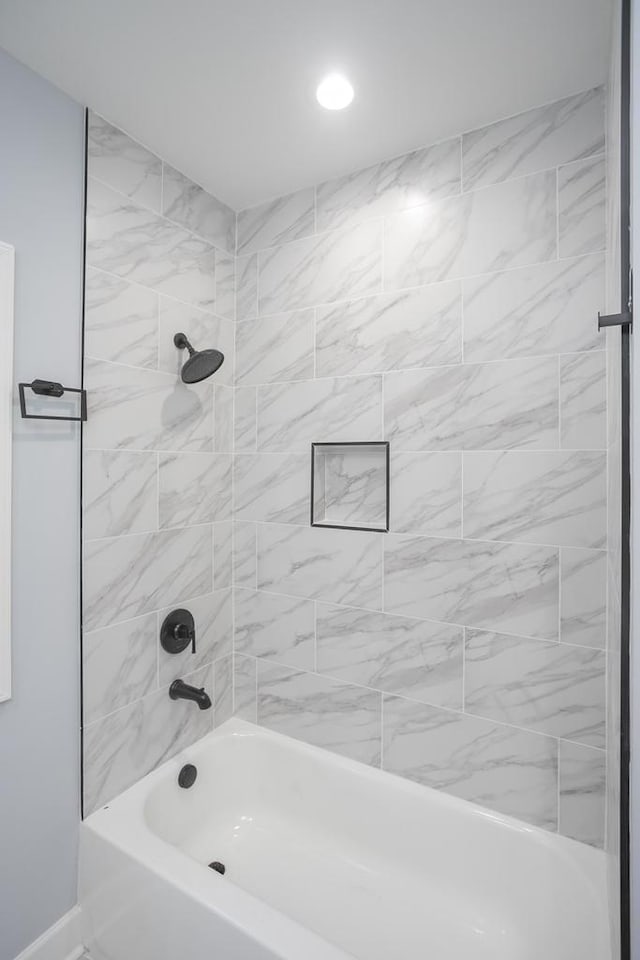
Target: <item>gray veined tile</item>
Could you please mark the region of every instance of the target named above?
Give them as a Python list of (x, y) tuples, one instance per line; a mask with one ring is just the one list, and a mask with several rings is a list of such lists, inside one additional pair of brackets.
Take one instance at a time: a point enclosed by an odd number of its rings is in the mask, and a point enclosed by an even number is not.
[(91, 357), (155, 369), (157, 365), (158, 343), (158, 296), (154, 292), (102, 272), (88, 268), (85, 281), (85, 354)]
[(559, 795), (560, 799), (559, 818), (559, 832), (564, 835), (599, 848), (604, 846), (605, 824), (606, 755), (604, 751), (560, 740), (559, 747)]
[(88, 264), (205, 309), (212, 309), (215, 302), (215, 252), (212, 246), (144, 207), (140, 206), (96, 180), (90, 179), (87, 188), (87, 221), (86, 254)]
[(214, 384), (214, 451), (218, 453), (228, 453), (233, 452), (233, 412), (234, 388), (222, 385)]
[(235, 256), (216, 250), (216, 266), (215, 270), (216, 284), (216, 310), (219, 316), (235, 321), (235, 313), (236, 282), (235, 267)]
[[(157, 616), (157, 628), (155, 641), (158, 648), (159, 666), (158, 673), (160, 686), (166, 686), (174, 680), (203, 667), (232, 652), (233, 642), (233, 618), (231, 589), (214, 591), (204, 596), (177, 602), (160, 610)], [(196, 636), (196, 651), (194, 655), (190, 644), (183, 652), (176, 654), (167, 653), (160, 645), (158, 639), (161, 626), (166, 616), (177, 607), (187, 608), (194, 617)]]
[(463, 534), (467, 538), (553, 544), (567, 546), (601, 548), (606, 545), (606, 453), (592, 451), (508, 451), (497, 453), (473, 452), (464, 454), (464, 514)]
[(158, 521), (157, 512), (158, 493), (157, 488), (157, 453), (135, 453), (105, 450), (86, 450), (83, 459), (83, 535), (85, 540), (156, 530)]
[(380, 762), (381, 718), (381, 697), (379, 693), (324, 677), (262, 662), (258, 663), (258, 722), (267, 728), (377, 767)]
[(604, 336), (598, 333), (594, 318), (604, 307), (604, 254), (593, 255), (531, 266), (485, 276), (463, 280), (464, 316), (464, 355), (466, 361), (496, 360), (501, 358), (534, 356), (560, 352), (593, 350), (604, 346)]
[(555, 829), (557, 822), (557, 742), (552, 738), (392, 696), (384, 696), (383, 769), (498, 811), (549, 829)]
[(334, 442), (380, 440), (382, 424), (381, 406), (382, 402), (382, 380), (379, 375), (349, 379), (323, 379), (284, 384), (265, 385), (258, 389), (258, 450), (264, 452), (309, 451), (311, 442)]
[(221, 201), (190, 180), (181, 173), (165, 163), (163, 167), (163, 215), (169, 218), (217, 247), (230, 253), (235, 253), (235, 212)]
[(235, 654), (233, 658), (234, 706), (234, 716), (255, 723), (257, 722), (257, 661), (253, 658)]
[(156, 614), (150, 615), (92, 632), (85, 632), (83, 643), (83, 711), (85, 725), (105, 716), (148, 694), (157, 687), (157, 654), (158, 644)]
[(583, 449), (605, 449), (607, 433), (606, 412), (606, 356), (604, 352), (594, 352), (589, 354), (573, 354), (560, 357), (560, 402), (561, 446), (566, 449), (570, 448)]
[(88, 401), (88, 420), (85, 429), (85, 449), (186, 450), (204, 452), (211, 451), (213, 444), (213, 414), (212, 387), (208, 382), (187, 386), (169, 374), (88, 359), (85, 366)]
[(185, 333), (195, 349), (200, 350), (215, 348), (224, 354), (224, 361), (208, 384), (232, 385), (234, 376), (234, 346), (235, 324), (212, 314), (161, 296), (160, 301), (159, 328), (159, 348), (158, 363), (159, 369), (178, 376), (188, 356), (188, 350), (177, 348), (174, 343), (174, 335), (179, 332)]
[(256, 450), (257, 412), (256, 408), (257, 402), (257, 392), (255, 387), (236, 387), (234, 391), (234, 448), (236, 452), (252, 452)]
[(441, 537), (460, 537), (462, 529), (462, 454), (458, 452), (435, 453), (394, 451), (390, 459), (390, 530), (397, 533), (418, 533)]
[(239, 653), (276, 661), (283, 665), (314, 671), (315, 664), (315, 623), (314, 602), (309, 600), (266, 593), (259, 591), (237, 589), (235, 593), (235, 629), (234, 640), (235, 650)]
[(213, 527), (214, 552), (213, 559), (214, 591), (233, 586), (233, 525), (231, 521), (216, 522)]
[(462, 139), (463, 189), (468, 190), (514, 177), (549, 169), (565, 163), (602, 153), (605, 146), (605, 116), (604, 87), (598, 88), (536, 108), (465, 134)]
[(84, 619), (86, 629), (90, 630), (143, 615), (175, 601), (212, 592), (212, 534), (210, 524), (190, 528), (135, 535), (88, 542), (85, 546)]
[(291, 526), (276, 524), (259, 524), (258, 529), (258, 588), (276, 593), (346, 604), (380, 610), (382, 603), (382, 538), (376, 533)]
[(233, 655), (229, 654), (216, 661), (214, 665), (214, 717), (215, 727), (219, 726), (233, 715)]
[(554, 357), (479, 364), (461, 364), (455, 366), (384, 374), (385, 435), (394, 450), (418, 450), (504, 449), (513, 447), (558, 448), (558, 364)]
[(503, 183), (459, 196), (431, 203), (388, 217), (385, 227), (385, 289), (390, 290), (447, 280), (556, 259), (556, 183), (555, 170)]
[(159, 455), (159, 528), (173, 527), (217, 521), (231, 520), (232, 502), (232, 458), (230, 454), (207, 454), (169, 453)]
[(238, 215), (238, 254), (247, 254), (255, 252), (266, 247), (270, 247), (309, 236), (315, 232), (315, 191), (313, 187), (303, 189), (293, 193), (242, 211)]
[(159, 213), (161, 204), (161, 160), (137, 142), (90, 110), (88, 130), (88, 173), (139, 203)]
[(305, 310), (262, 318), (259, 322), (238, 323), (236, 327), (236, 384), (252, 384), (309, 379), (314, 376), (314, 310)]
[(317, 230), (324, 230), (356, 225), (365, 220), (403, 210), (456, 194), (460, 192), (460, 138), (454, 138), (383, 162), (368, 168), (319, 184), (317, 192)]
[(558, 639), (558, 550), (552, 547), (388, 535), (385, 539), (385, 583), (384, 587), (385, 611), (449, 623), (488, 628), (531, 637)]
[(316, 373), (318, 377), (371, 373), (461, 361), (462, 309), (459, 283), (445, 283), (393, 294), (385, 294), (317, 309), (316, 338)]
[(256, 319), (258, 313), (258, 258), (257, 253), (236, 258), (236, 320)]
[(606, 644), (607, 558), (606, 552), (571, 548), (562, 548), (560, 553), (561, 599), (561, 608), (560, 639), (566, 642), (591, 647), (604, 648)]
[(251, 589), (257, 589), (257, 534), (256, 523), (249, 522), (233, 521), (233, 581), (235, 586)]
[(463, 649), (463, 628), (455, 626), (326, 604), (317, 603), (317, 672), (386, 692), (399, 694), (439, 706), (462, 709)]
[(259, 309), (261, 314), (270, 314), (377, 293), (382, 290), (382, 220), (374, 220), (350, 229), (321, 234), (262, 251), (259, 255)]
[(465, 641), (465, 712), (486, 718), (527, 728), (556, 737), (561, 737), (600, 747), (605, 746), (605, 655), (603, 651), (468, 629)]
[(238, 454), (234, 459), (234, 518), (245, 522), (250, 520), (302, 524), (308, 523), (310, 515), (310, 462), (309, 453), (301, 454)]
[(574, 163), (558, 169), (559, 237), (559, 249), (561, 258), (603, 250), (606, 242), (605, 215), (605, 161), (603, 157)]
[[(89, 814), (121, 792), (163, 762), (169, 759), (206, 734), (212, 727), (212, 711), (195, 710), (191, 702), (170, 700), (167, 688), (162, 688), (110, 715), (86, 726), (84, 730), (84, 768), (85, 812)], [(211, 667), (207, 668), (185, 677), (186, 681), (211, 691)]]

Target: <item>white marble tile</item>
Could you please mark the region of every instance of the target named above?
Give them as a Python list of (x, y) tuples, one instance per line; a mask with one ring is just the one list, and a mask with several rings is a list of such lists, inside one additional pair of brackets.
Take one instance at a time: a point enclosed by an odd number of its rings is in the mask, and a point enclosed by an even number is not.
[(606, 453), (593, 451), (465, 452), (463, 467), (464, 477), (463, 534), (466, 538), (554, 544), (565, 546), (600, 548), (606, 546)]
[(234, 518), (243, 521), (264, 521), (301, 524), (308, 524), (310, 516), (310, 458), (308, 454), (237, 454), (234, 459), (233, 473), (234, 487)]
[(236, 384), (253, 384), (310, 379), (314, 374), (314, 310), (303, 310), (263, 318), (258, 322), (245, 322), (236, 324)]
[(451, 623), (494, 629), (530, 637), (558, 639), (558, 549), (549, 547), (389, 535), (385, 538), (385, 611)]
[(215, 269), (216, 287), (216, 310), (219, 316), (235, 321), (235, 313), (236, 282), (235, 271), (235, 256), (216, 250), (216, 265)]
[(231, 587), (233, 583), (233, 524), (229, 521), (215, 523), (213, 527), (214, 552), (213, 561), (214, 590)]
[[(199, 710), (195, 704), (185, 701), (174, 701), (169, 698), (167, 689), (163, 688), (84, 728), (84, 772), (85, 814), (89, 814), (131, 785), (163, 762), (169, 759), (206, 734), (212, 727), (212, 710)], [(211, 691), (211, 667), (184, 678), (189, 682)]]
[(464, 356), (466, 361), (493, 360), (510, 357), (534, 356), (560, 352), (591, 350), (604, 346), (604, 336), (597, 331), (597, 312), (604, 309), (604, 258), (601, 253), (587, 256), (516, 269), (463, 281), (464, 317)]
[(605, 449), (607, 436), (606, 411), (606, 356), (604, 352), (595, 352), (587, 354), (573, 354), (560, 357), (560, 430), (561, 444), (562, 448), (589, 449)]
[(233, 574), (235, 586), (251, 589), (257, 589), (257, 536), (256, 523), (249, 522), (233, 521)]
[(380, 376), (328, 379), (268, 385), (258, 388), (258, 450), (264, 452), (309, 452), (311, 442), (335, 442), (380, 440), (382, 424), (381, 406), (382, 402), (382, 380)]
[(315, 617), (313, 601), (292, 597), (280, 596), (259, 591), (236, 589), (235, 594), (235, 622), (234, 647), (237, 652), (251, 656), (274, 660), (284, 665), (313, 671), (315, 667)]
[(560, 552), (561, 606), (560, 639), (566, 642), (591, 647), (604, 648), (606, 643), (606, 606), (607, 574), (606, 553), (602, 551), (568, 548), (562, 548)]
[(555, 357), (455, 366), (384, 374), (385, 436), (392, 444), (392, 450), (415, 450), (505, 449), (513, 447), (558, 448), (558, 365)]
[(515, 177), (548, 169), (568, 162), (603, 153), (605, 145), (605, 118), (604, 87), (599, 87), (583, 93), (536, 108), (465, 134), (462, 139), (463, 190), (467, 190)]
[(385, 696), (383, 708), (384, 721), (383, 756), (384, 769), (497, 811), (554, 830), (557, 823), (557, 742), (551, 738), (391, 696)]
[(155, 369), (157, 365), (158, 343), (158, 296), (154, 292), (89, 267), (85, 279), (85, 354), (91, 357)]
[(359, 761), (376, 766), (380, 764), (381, 716), (381, 694), (317, 675), (259, 662), (258, 667), (258, 722), (269, 729), (333, 751)]
[(274, 246), (309, 236), (315, 232), (315, 191), (312, 186), (238, 213), (238, 239), (237, 250), (238, 254), (249, 254), (264, 248)]
[(231, 520), (232, 508), (232, 458), (230, 454), (208, 454), (168, 453), (159, 455), (159, 528), (184, 526), (194, 524)]
[(317, 637), (317, 672), (389, 693), (401, 694), (420, 701), (445, 707), (461, 709), (463, 673), (463, 628), (322, 603), (318, 603), (316, 627)]
[(388, 218), (385, 225), (385, 258), (384, 281), (386, 291), (552, 260), (556, 258), (556, 174), (552, 171), (510, 181), (456, 197), (426, 204)]
[(606, 755), (604, 751), (560, 740), (559, 747), (559, 832), (564, 835), (599, 848), (604, 847), (605, 825), (605, 809)]
[(595, 746), (605, 747), (605, 656), (603, 651), (554, 642), (524, 639), (507, 635), (467, 629), (465, 641), (465, 711), (471, 714)]
[[(159, 657), (158, 674), (160, 686), (165, 686), (177, 679), (193, 672), (232, 652), (233, 640), (233, 618), (231, 589), (214, 591), (204, 596), (176, 602), (160, 610), (157, 615), (156, 643)], [(183, 652), (176, 654), (168, 654), (159, 643), (160, 630), (165, 617), (178, 608), (187, 609), (194, 617), (196, 636), (196, 651), (194, 655), (190, 644)]]
[(205, 309), (212, 309), (215, 303), (215, 252), (212, 246), (149, 210), (136, 204), (97, 181), (90, 179), (87, 190), (87, 213), (86, 256), (88, 264)]
[(321, 234), (262, 251), (259, 255), (259, 309), (261, 314), (270, 314), (377, 293), (382, 290), (382, 220), (374, 220), (351, 229)]
[(213, 418), (212, 387), (208, 382), (188, 386), (169, 374), (87, 359), (85, 366), (85, 383), (87, 390), (88, 419), (85, 428), (85, 448), (112, 449), (211, 451), (213, 442)]
[(270, 524), (258, 524), (258, 588), (272, 592), (354, 605), (371, 609), (382, 609), (382, 537), (375, 533)]
[(159, 213), (161, 204), (161, 181), (162, 167), (161, 160), (140, 144), (90, 110), (88, 128), (87, 160), (89, 176), (96, 178), (141, 204)]
[(236, 387), (234, 391), (234, 448), (236, 452), (248, 453), (256, 450), (257, 436), (257, 396), (256, 387)]
[(258, 254), (253, 254), (236, 258), (236, 318), (238, 321), (257, 318), (258, 312)]
[(212, 533), (209, 524), (185, 529), (135, 535), (95, 541), (85, 544), (84, 581), (84, 628), (90, 630), (145, 614), (175, 601), (212, 592)]
[(235, 654), (233, 659), (234, 705), (234, 715), (240, 718), (253, 723), (257, 723), (257, 664), (254, 658)]
[(462, 306), (460, 284), (444, 283), (394, 294), (385, 294), (317, 309), (316, 334), (316, 374), (320, 377), (370, 373), (459, 362), (462, 358)]
[(318, 523), (385, 530), (388, 526), (387, 509), (387, 450), (383, 445), (359, 444), (354, 446), (336, 445), (326, 445), (315, 448), (313, 464), (314, 474), (314, 491), (313, 522)]
[(176, 333), (181, 332), (186, 335), (195, 350), (218, 349), (224, 354), (224, 363), (206, 384), (227, 385), (233, 384), (234, 367), (234, 344), (235, 324), (231, 321), (161, 296), (160, 301), (159, 328), (159, 350), (158, 363), (159, 369), (178, 376), (188, 357), (187, 349), (180, 349), (175, 346), (173, 338)]
[(221, 249), (230, 253), (235, 253), (235, 212), (228, 206), (178, 171), (164, 163), (163, 168), (163, 215)]
[(88, 724), (109, 714), (146, 695), (157, 688), (157, 660), (158, 642), (156, 614), (150, 615), (92, 632), (85, 632), (83, 639), (83, 707), (84, 723)]
[(214, 384), (214, 451), (218, 453), (228, 453), (233, 452), (233, 411), (234, 391), (232, 387)]
[(121, 451), (99, 450), (85, 450), (83, 460), (83, 536), (84, 540), (157, 530), (158, 525), (157, 508), (158, 499), (157, 482), (157, 455), (153, 453), (132, 453)]
[(454, 138), (383, 162), (365, 169), (319, 184), (317, 191), (317, 230), (326, 230), (355, 225), (365, 220), (412, 208), (436, 199), (460, 193), (460, 138)]
[(390, 458), (390, 530), (399, 533), (419, 533), (445, 537), (460, 537), (462, 528), (462, 454), (458, 452), (431, 453), (394, 451)]
[(558, 173), (559, 233), (559, 256), (568, 257), (604, 250), (606, 243), (605, 208), (605, 158), (597, 158), (578, 162), (559, 168)]
[(233, 655), (228, 655), (217, 660), (214, 665), (214, 721), (216, 726), (220, 725), (233, 715)]

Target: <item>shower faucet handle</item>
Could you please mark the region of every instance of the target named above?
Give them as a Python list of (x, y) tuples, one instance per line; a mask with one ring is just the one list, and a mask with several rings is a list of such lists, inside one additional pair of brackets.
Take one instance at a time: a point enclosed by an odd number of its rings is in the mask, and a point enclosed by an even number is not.
[(188, 610), (180, 608), (169, 613), (162, 623), (160, 634), (161, 647), (169, 653), (174, 654), (183, 652), (191, 644), (192, 655), (196, 653), (196, 637), (195, 622), (192, 614)]

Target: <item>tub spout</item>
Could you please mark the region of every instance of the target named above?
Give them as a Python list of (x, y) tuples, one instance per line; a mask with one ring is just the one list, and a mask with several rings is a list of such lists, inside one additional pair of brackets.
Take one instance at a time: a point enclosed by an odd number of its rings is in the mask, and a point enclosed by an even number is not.
[(209, 709), (212, 706), (210, 698), (203, 688), (197, 688), (186, 683), (181, 679), (176, 679), (171, 685), (169, 689), (169, 695), (172, 700), (183, 699), (195, 701), (201, 710)]

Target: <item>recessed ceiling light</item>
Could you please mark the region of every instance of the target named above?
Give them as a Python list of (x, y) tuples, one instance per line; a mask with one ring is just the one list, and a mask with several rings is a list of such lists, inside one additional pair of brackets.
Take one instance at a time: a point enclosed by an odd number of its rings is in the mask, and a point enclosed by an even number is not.
[(354, 95), (353, 87), (345, 77), (339, 74), (331, 74), (322, 80), (317, 88), (316, 95), (318, 102), (327, 109), (332, 110), (340, 110), (345, 108), (352, 102)]

